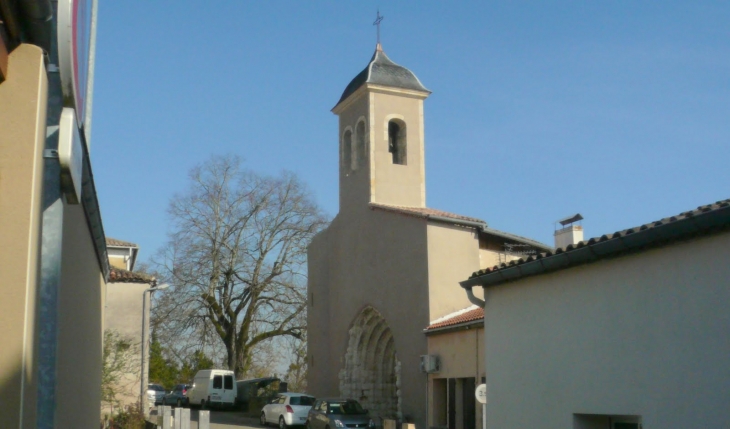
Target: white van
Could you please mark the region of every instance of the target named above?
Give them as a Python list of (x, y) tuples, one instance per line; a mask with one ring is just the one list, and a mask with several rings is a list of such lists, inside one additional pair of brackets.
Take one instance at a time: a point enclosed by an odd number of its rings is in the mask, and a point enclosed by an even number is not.
[(233, 408), (235, 402), (237, 393), (234, 372), (229, 370), (222, 370), (210, 369), (198, 371), (194, 378), (192, 390), (188, 392), (189, 402), (191, 406), (210, 407)]

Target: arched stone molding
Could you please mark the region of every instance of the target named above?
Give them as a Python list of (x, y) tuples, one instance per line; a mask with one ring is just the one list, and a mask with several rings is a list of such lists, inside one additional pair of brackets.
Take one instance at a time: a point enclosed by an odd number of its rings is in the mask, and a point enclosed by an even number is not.
[(365, 117), (361, 116), (357, 121), (355, 127), (353, 149), (353, 170), (356, 170), (367, 165), (368, 143), (369, 131)]
[(357, 399), (369, 410), (372, 417), (377, 423), (379, 418), (401, 418), (400, 367), (395, 347), (395, 343), (392, 332), (383, 316), (371, 306), (367, 306), (356, 316), (349, 331), (348, 344), (344, 359), (344, 366), (339, 375), (341, 396)]
[(387, 143), (389, 138), (388, 129), (388, 125), (391, 120), (395, 119), (405, 123), (405, 118), (403, 115), (399, 114), (390, 114), (385, 116), (383, 123), (383, 141)]
[(344, 130), (341, 139), (341, 164), (344, 174), (347, 175), (352, 171), (353, 167), (353, 139), (354, 134), (353, 130), (351, 126), (347, 126)]

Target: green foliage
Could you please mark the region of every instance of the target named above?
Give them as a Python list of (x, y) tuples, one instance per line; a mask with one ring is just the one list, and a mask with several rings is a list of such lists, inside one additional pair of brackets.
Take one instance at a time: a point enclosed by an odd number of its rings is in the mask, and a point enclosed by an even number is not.
[(150, 346), (150, 360), (149, 379), (151, 383), (156, 383), (160, 384), (167, 390), (171, 390), (177, 384), (190, 383), (198, 371), (204, 369), (211, 369), (215, 367), (215, 362), (202, 351), (198, 350), (181, 359), (180, 365), (167, 349), (166, 350), (153, 334), (153, 340)]
[(162, 346), (154, 334), (150, 345), (149, 366), (149, 383), (157, 383), (161, 385), (167, 390), (172, 390), (177, 381), (179, 370), (178, 366), (174, 360), (165, 357), (165, 352)]
[(213, 360), (207, 357), (202, 350), (197, 350), (188, 357), (183, 363), (178, 375), (178, 383), (187, 383), (193, 380), (194, 376), (199, 370), (208, 369), (214, 369), (214, 364)]

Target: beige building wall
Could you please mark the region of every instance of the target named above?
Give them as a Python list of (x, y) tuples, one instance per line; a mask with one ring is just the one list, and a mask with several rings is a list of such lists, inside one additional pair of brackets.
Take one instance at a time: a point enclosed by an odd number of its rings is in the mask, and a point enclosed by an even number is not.
[(430, 223), (427, 228), (428, 238), (428, 277), (429, 321), (468, 307), (470, 303), (465, 294), (453, 288), (463, 277), (463, 273), (477, 271), (480, 267), (480, 262), (478, 232), (473, 228), (440, 223), (436, 224)]
[[(371, 202), (414, 207), (425, 207), (425, 170), (423, 124), (423, 101), (425, 95), (416, 96), (410, 92), (393, 90), (387, 91), (382, 90), (370, 92), (370, 109), (373, 148), (371, 152), (376, 166), (371, 182)], [(406, 124), (407, 154), (406, 165), (393, 164), (392, 155), (388, 150), (388, 122), (392, 119), (400, 119)]]
[(426, 220), (372, 210), (364, 206), (358, 212), (356, 217), (337, 216), (327, 230), (317, 236), (310, 246), (309, 256), (309, 282), (310, 304), (308, 308), (309, 356), (308, 392), (316, 396), (340, 396), (339, 375), (344, 366), (349, 337), (349, 330), (354, 320), (365, 307), (370, 305), (381, 313), (393, 333), (397, 358), (402, 363), (401, 382), (402, 412), (412, 418), (418, 424), (425, 425), (426, 413), (424, 408), (426, 379), (419, 369), (419, 356), (426, 353), (426, 341), (421, 332), (429, 322), (428, 282)]
[[(115, 283), (111, 282), (107, 284), (106, 307), (106, 329), (114, 331), (131, 341), (138, 353), (135, 353), (133, 360), (130, 364), (130, 372), (121, 379), (119, 385), (122, 392), (117, 398), (123, 406), (139, 402), (141, 371), (140, 363), (141, 355), (140, 349), (142, 330), (142, 306), (143, 292), (151, 286), (147, 283)], [(149, 311), (149, 294), (145, 294), (147, 318), (144, 320), (148, 321)], [(148, 339), (149, 327), (144, 331)]]
[(487, 428), (588, 428), (592, 419), (584, 418), (574, 426), (574, 415), (640, 415), (645, 428), (717, 428), (730, 426), (730, 366), (727, 361), (730, 354), (730, 264), (730, 231), (546, 274), (522, 279), (488, 289), (485, 332), (488, 393)]
[[(428, 427), (447, 427), (447, 417), (448, 398), (446, 392), (447, 379), (459, 379), (474, 378), (476, 386), (481, 384), (482, 378), (486, 376), (484, 365), (484, 331), (482, 327), (470, 325), (469, 328), (460, 328), (456, 330), (447, 330), (427, 334), (428, 354), (438, 356), (440, 360), (440, 368), (438, 372), (428, 375), (429, 384), (428, 389)], [(478, 402), (475, 411), (475, 428), (482, 428), (482, 409)], [(458, 418), (456, 429), (463, 429), (464, 427), (462, 419)], [(457, 411), (457, 417), (462, 417)]]
[(103, 323), (103, 306), (105, 301), (104, 280), (83, 210), (82, 205), (65, 205), (64, 210), (63, 241), (63, 256), (61, 270), (61, 283), (59, 291), (59, 320), (57, 359), (58, 364), (56, 421), (59, 428), (85, 428), (98, 427), (100, 419)]
[(35, 313), (39, 275), (42, 176), (43, 151), (45, 139), (47, 84), (42, 49), (31, 45), (20, 45), (10, 54), (7, 79), (0, 84), (0, 296), (0, 337), (2, 344), (0, 353), (0, 428), (35, 427), (35, 412), (37, 389), (36, 370), (37, 332)]

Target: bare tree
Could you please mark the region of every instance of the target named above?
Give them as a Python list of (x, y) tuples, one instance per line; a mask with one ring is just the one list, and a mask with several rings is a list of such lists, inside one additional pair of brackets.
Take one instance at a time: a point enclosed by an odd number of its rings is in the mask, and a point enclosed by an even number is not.
[(190, 171), (190, 186), (185, 194), (175, 196), (168, 207), (173, 226), (167, 245), (158, 255), (155, 269), (162, 277), (174, 286), (160, 295), (155, 321), (157, 330), (203, 347), (215, 348), (217, 342), (225, 348), (227, 366), (240, 378), (252, 364), (252, 351), (266, 341), (281, 336), (301, 337), (305, 329), (300, 314), (305, 310), (306, 294), (305, 262), (306, 248), (313, 236), (325, 226), (328, 221), (299, 180), (292, 173), (284, 173), (277, 177), (264, 177), (242, 168), (237, 157), (215, 157)]

